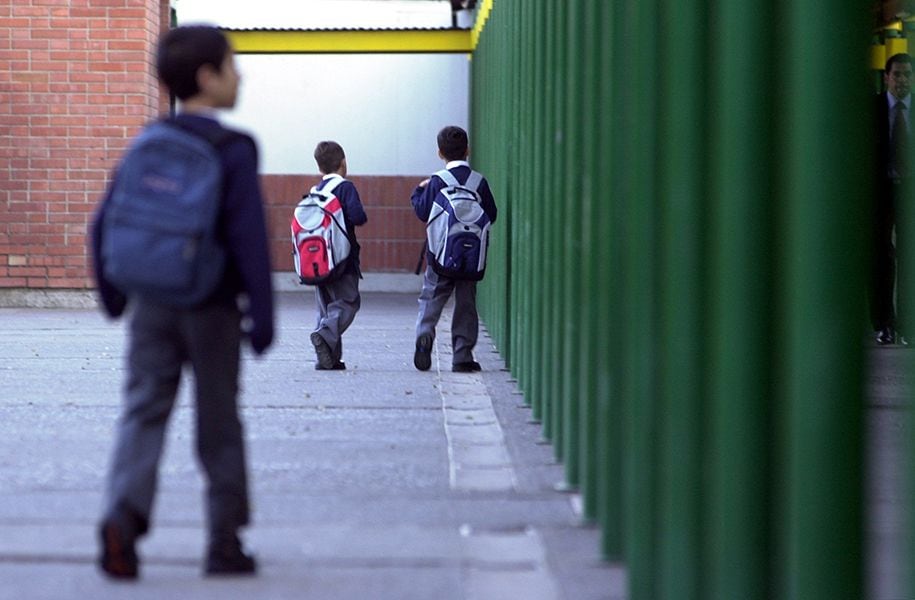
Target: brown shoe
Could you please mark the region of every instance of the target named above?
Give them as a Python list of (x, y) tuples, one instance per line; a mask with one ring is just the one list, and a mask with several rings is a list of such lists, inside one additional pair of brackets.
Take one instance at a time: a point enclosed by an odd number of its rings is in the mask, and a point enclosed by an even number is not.
[(134, 580), (138, 578), (138, 559), (135, 548), (135, 534), (133, 528), (128, 526), (125, 519), (107, 518), (101, 525), (99, 531), (102, 551), (99, 560), (99, 566), (107, 576), (115, 579)]

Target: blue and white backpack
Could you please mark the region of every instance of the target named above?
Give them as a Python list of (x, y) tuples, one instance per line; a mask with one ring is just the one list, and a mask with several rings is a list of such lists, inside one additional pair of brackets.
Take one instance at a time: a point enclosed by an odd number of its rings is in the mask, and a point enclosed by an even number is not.
[(492, 222), (483, 209), (477, 189), (484, 178), (480, 173), (472, 171), (465, 184), (460, 184), (450, 171), (442, 170), (434, 174), (444, 181), (445, 185), (434, 198), (426, 228), (428, 249), (432, 258), (431, 267), (440, 275), (455, 279), (479, 281), (483, 278), (485, 272), (489, 232)]

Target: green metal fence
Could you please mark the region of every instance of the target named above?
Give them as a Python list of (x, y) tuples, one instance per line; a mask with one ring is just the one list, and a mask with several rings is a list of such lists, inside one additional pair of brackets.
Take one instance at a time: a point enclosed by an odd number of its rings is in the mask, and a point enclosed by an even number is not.
[(867, 56), (870, 14), (860, 2), (699, 0), (496, 0), (472, 60), (472, 144), (473, 164), (488, 176), (501, 209), (480, 301), (486, 324), (566, 470), (566, 483), (581, 490), (586, 519), (600, 525), (606, 558), (626, 563), (632, 600), (827, 598), (857, 600), (863, 597), (862, 345), (870, 143)]

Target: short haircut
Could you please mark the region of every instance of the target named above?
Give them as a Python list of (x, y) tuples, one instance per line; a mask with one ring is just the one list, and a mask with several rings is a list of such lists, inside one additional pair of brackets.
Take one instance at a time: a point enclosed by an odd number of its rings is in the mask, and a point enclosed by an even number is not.
[(314, 157), (322, 174), (327, 174), (334, 173), (338, 171), (345, 157), (343, 149), (336, 141), (322, 141), (317, 144), (314, 153)]
[(892, 70), (892, 66), (897, 63), (904, 64), (912, 64), (912, 58), (909, 54), (905, 53), (897, 53), (888, 58), (885, 65), (885, 72), (888, 73)]
[(439, 150), (443, 157), (449, 161), (466, 159), (468, 148), (468, 137), (465, 130), (456, 126), (446, 126), (438, 133), (437, 140)]
[(185, 100), (194, 96), (200, 92), (197, 82), (197, 72), (204, 65), (211, 65), (217, 72), (221, 71), (222, 65), (230, 50), (230, 45), (224, 34), (216, 27), (204, 25), (192, 25), (173, 28), (163, 35), (159, 42), (157, 54), (157, 68), (159, 79), (178, 99)]

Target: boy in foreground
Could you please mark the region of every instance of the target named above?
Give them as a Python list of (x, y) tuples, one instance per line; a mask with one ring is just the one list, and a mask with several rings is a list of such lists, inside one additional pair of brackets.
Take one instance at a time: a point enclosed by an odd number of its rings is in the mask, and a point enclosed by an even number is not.
[[(105, 261), (112, 259), (105, 251), (106, 211), (110, 211), (125, 169), (122, 162), (96, 215), (92, 233), (95, 277), (105, 312), (116, 319), (131, 305), (124, 405), (108, 479), (106, 504), (99, 529), (101, 546), (99, 565), (108, 577), (134, 580), (140, 573), (135, 541), (149, 530), (167, 422), (174, 405), (183, 367), (188, 363), (193, 368), (195, 384), (197, 454), (206, 476), (207, 516), (209, 541), (204, 567), (205, 574), (253, 574), (256, 570), (255, 560), (244, 551), (237, 532), (249, 522), (249, 503), (243, 432), (237, 407), (242, 333), (246, 333), (254, 353), (261, 355), (271, 344), (274, 332), (274, 310), (270, 263), (255, 144), (249, 136), (223, 128), (214, 116), (216, 110), (235, 106), (239, 81), (232, 50), (225, 36), (216, 27), (190, 26), (169, 30), (160, 41), (157, 58), (158, 78), (182, 103), (181, 113), (166, 123), (212, 143), (222, 169), (220, 202), (215, 237), (224, 248), (225, 267), (211, 292), (193, 306), (182, 306), (155, 295), (116, 288), (107, 274)], [(244, 312), (238, 309), (243, 296)], [(155, 173), (147, 177), (155, 184)]]

